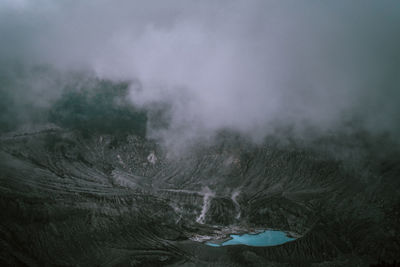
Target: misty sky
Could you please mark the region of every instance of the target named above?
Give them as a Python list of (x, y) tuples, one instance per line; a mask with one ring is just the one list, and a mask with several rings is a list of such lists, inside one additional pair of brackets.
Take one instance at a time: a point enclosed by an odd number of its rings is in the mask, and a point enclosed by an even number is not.
[[(294, 125), (299, 131), (308, 126), (331, 131), (346, 119), (358, 118), (372, 131), (399, 134), (400, 66), (400, 1), (355, 1), (323, 1), (299, 0), (293, 1), (127, 1), (100, 1), (0, 0), (0, 62), (3, 67), (14, 62), (31, 66), (43, 64), (51, 66), (61, 72), (88, 71), (101, 78), (117, 81), (131, 81), (129, 98), (133, 105), (150, 110), (161, 103), (168, 103), (170, 123), (168, 129), (149, 129), (149, 135), (171, 143), (202, 136), (207, 136), (222, 128), (234, 129), (257, 139), (272, 131), (277, 123)], [(43, 90), (53, 91), (58, 89), (43, 82)], [(38, 98), (31, 101), (44, 101)]]

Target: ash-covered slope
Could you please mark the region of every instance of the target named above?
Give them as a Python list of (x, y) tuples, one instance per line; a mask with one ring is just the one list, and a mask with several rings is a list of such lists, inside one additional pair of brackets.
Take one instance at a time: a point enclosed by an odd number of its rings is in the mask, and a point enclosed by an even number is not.
[[(372, 134), (354, 127), (345, 127), (329, 134), (316, 134), (306, 140), (282, 130), (268, 136), (264, 141), (257, 144), (232, 131), (223, 131), (205, 142), (191, 143), (178, 153), (159, 143), (146, 137), (146, 127), (168, 127), (168, 106), (161, 105), (150, 112), (136, 109), (126, 102), (128, 83), (117, 84), (95, 79), (71, 79), (60, 91), (60, 95), (44, 105), (35, 106), (28, 97), (19, 100), (18, 94), (10, 94), (10, 88), (25, 91), (15, 82), (22, 80), (4, 77), (1, 81), (0, 94), (3, 100), (2, 107), (0, 145), (0, 262), (1, 266), (204, 266), (367, 266), (381, 261), (392, 262), (400, 255), (399, 230), (400, 194), (400, 148), (389, 136)], [(287, 232), (298, 239), (275, 247), (252, 247), (244, 246), (210, 247), (202, 242), (211, 239), (226, 238), (229, 234), (250, 232), (256, 229), (274, 229)]]
[[(385, 137), (371, 136), (362, 132), (325, 137), (312, 142), (306, 142), (268, 137), (262, 145), (254, 145), (231, 133), (223, 133), (211, 144), (194, 146), (180, 157), (167, 156), (165, 149), (139, 135), (127, 132), (110, 134), (89, 133), (56, 127), (32, 132), (3, 134), (0, 142), (1, 238), (1, 265), (41, 266), (155, 266), (159, 265), (214, 266), (258, 266), (270, 264), (276, 266), (363, 266), (384, 260), (390, 262), (397, 258), (400, 250), (399, 237), (399, 192), (400, 156), (398, 148)], [(274, 247), (258, 247), (236, 246), (212, 248), (194, 240), (235, 229), (251, 229), (269, 228), (287, 231), (300, 238), (295, 241)]]

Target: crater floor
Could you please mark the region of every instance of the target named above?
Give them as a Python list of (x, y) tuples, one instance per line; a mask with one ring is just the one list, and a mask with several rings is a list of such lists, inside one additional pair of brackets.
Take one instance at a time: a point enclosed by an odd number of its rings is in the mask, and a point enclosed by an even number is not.
[[(0, 231), (0, 262), (2, 266), (205, 266), (351, 266), (367, 266), (383, 260), (390, 262), (398, 259), (400, 248), (400, 208), (399, 193), (400, 155), (398, 147), (384, 137), (346, 134), (321, 138), (311, 143), (298, 140), (282, 142), (282, 138), (268, 137), (263, 144), (255, 145), (233, 134), (222, 134), (211, 144), (194, 146), (180, 156), (171, 156), (159, 145), (134, 134), (97, 134), (83, 135), (78, 131), (52, 127), (39, 131), (2, 134), (0, 141), (0, 208), (1, 212)], [(232, 234), (237, 235), (252, 232), (258, 229), (276, 229), (290, 234), (291, 241), (274, 246), (227, 246), (239, 239), (235, 236), (223, 246), (216, 248), (204, 244), (213, 240), (222, 240)]]

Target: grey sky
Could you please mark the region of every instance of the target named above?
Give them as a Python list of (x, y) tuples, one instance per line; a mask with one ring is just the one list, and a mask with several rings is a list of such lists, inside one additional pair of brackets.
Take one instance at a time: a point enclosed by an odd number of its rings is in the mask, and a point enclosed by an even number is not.
[(257, 139), (270, 132), (277, 121), (295, 125), (300, 130), (306, 125), (324, 129), (333, 129), (345, 118), (360, 117), (371, 131), (388, 131), (398, 135), (400, 122), (398, 103), (400, 99), (400, 3), (396, 1), (214, 1), (48, 1), (2, 0), (0, 4), (0, 59), (4, 62), (18, 61), (27, 64), (48, 64), (62, 71), (88, 70), (100, 77), (117, 81), (123, 80), (140, 81), (132, 85), (130, 97), (133, 104), (147, 109), (159, 102), (168, 102), (171, 106), (171, 125), (167, 130), (148, 131), (150, 135), (172, 143), (201, 136), (206, 137), (224, 127), (240, 131)]

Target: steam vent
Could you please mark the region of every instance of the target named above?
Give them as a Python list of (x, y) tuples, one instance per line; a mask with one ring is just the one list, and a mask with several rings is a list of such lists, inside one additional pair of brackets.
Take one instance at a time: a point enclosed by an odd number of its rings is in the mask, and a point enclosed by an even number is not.
[(0, 266), (230, 266), (323, 267), (352, 266), (400, 266), (400, 1), (383, 1), (241, 0), (224, 1), (161, 0), (135, 1), (0, 0)]

